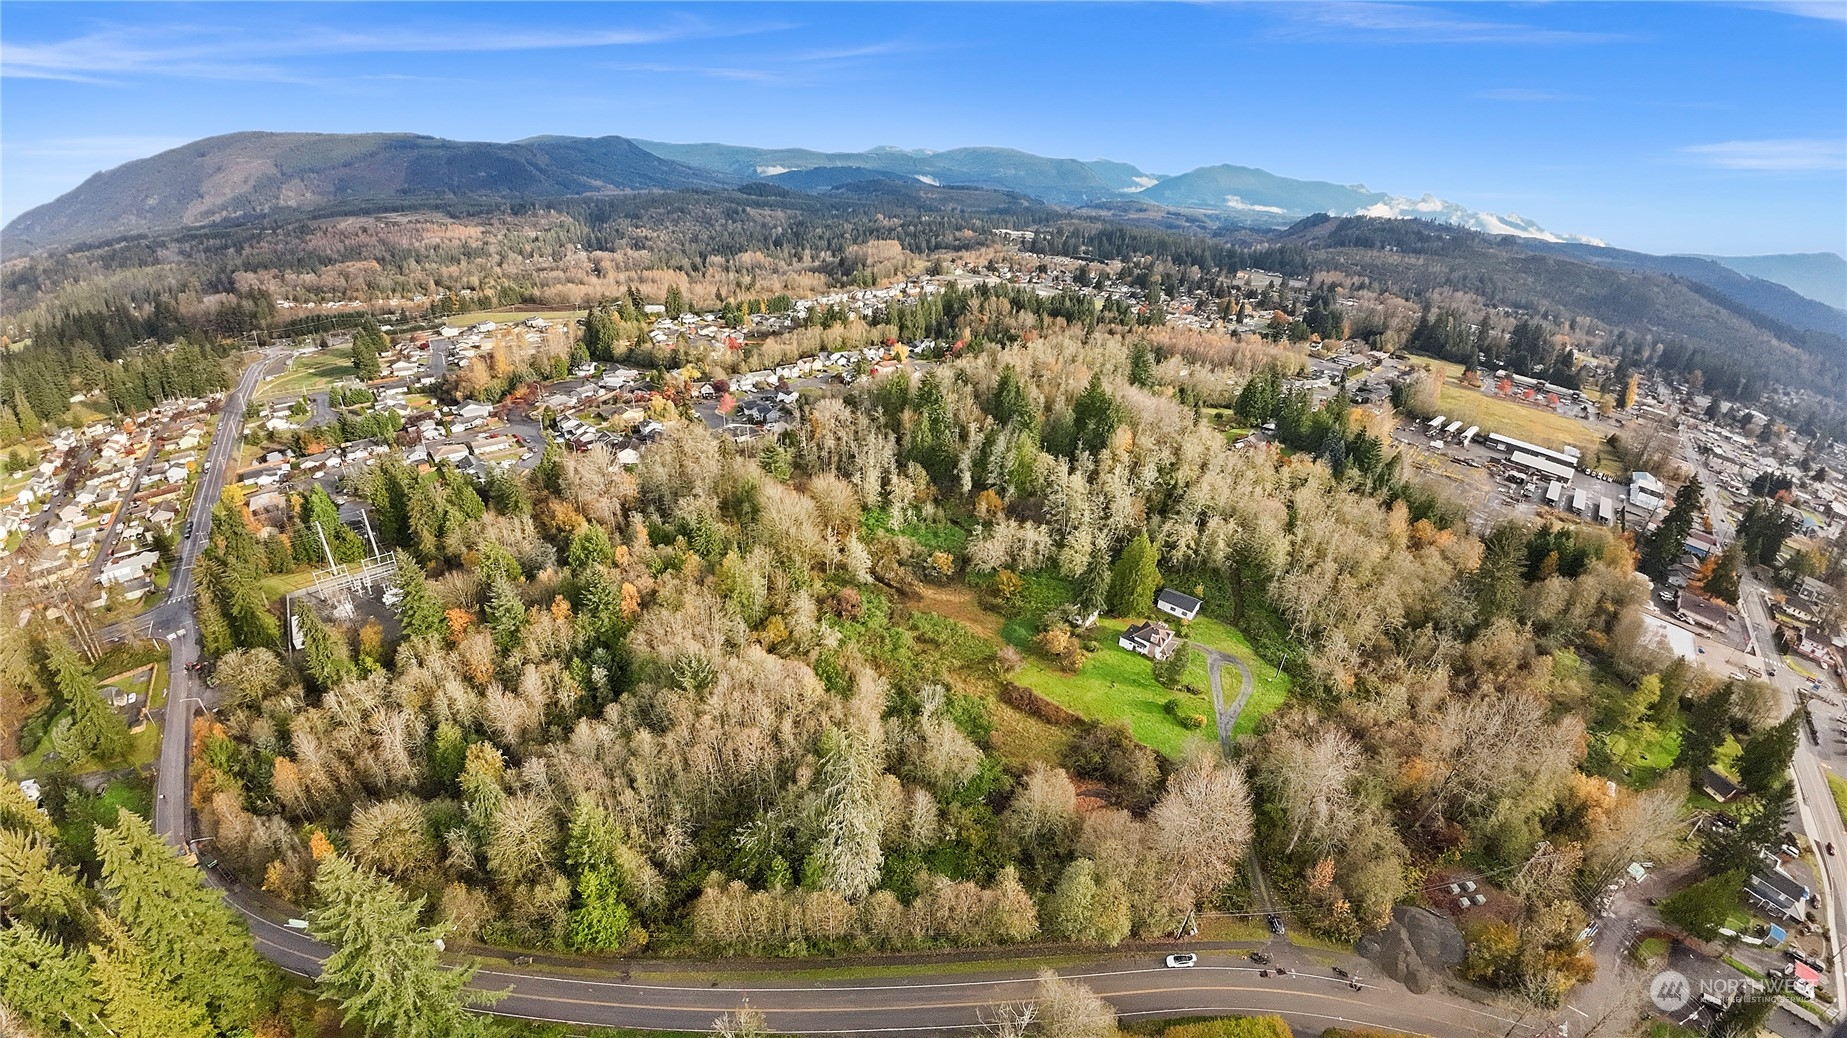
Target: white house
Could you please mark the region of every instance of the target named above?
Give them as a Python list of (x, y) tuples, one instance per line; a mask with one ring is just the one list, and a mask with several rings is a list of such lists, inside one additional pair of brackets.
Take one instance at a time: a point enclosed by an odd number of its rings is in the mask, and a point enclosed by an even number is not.
[(1147, 621), (1129, 627), (1119, 638), (1119, 647), (1156, 660), (1163, 660), (1172, 655), (1179, 643), (1172, 630), (1159, 621)]
[(1155, 601), (1156, 608), (1160, 611), (1176, 617), (1183, 621), (1191, 621), (1196, 618), (1203, 604), (1200, 599), (1164, 587), (1156, 596)]
[(124, 584), (147, 573), (159, 560), (159, 553), (152, 551), (144, 551), (136, 554), (118, 558), (102, 568), (98, 576), (99, 583), (105, 585)]

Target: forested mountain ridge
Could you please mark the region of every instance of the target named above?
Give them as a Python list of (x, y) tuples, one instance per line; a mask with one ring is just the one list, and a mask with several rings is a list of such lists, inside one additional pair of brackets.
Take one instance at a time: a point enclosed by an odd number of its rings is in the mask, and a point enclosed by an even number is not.
[(276, 210), (304, 210), (342, 200), (440, 197), (534, 198), (621, 190), (719, 186), (729, 179), (656, 157), (623, 138), (553, 138), (518, 144), (462, 142), (411, 134), (320, 134), (247, 132), (207, 138), (96, 174), (70, 192), (13, 220), (4, 230), (7, 256), (35, 249), (136, 233), (159, 232)]
[(1815, 253), (1777, 254), (1751, 256), (1728, 256), (1706, 255), (1697, 257), (1715, 262), (1741, 274), (1779, 283), (1809, 298), (1841, 310), (1847, 310), (1847, 258), (1838, 253)]
[(1276, 228), (1315, 211), (1405, 216), (1555, 240), (1594, 241), (1550, 232), (1518, 217), (1479, 213), (1429, 196), (1413, 200), (1353, 186), (1294, 179), (1243, 166), (1209, 166), (1172, 178), (1150, 175), (1125, 162), (1046, 157), (1004, 147), (966, 147), (937, 152), (886, 147), (851, 153), (713, 144), (674, 144), (621, 138), (533, 137), (508, 144), (454, 141), (411, 134), (317, 134), (242, 132), (204, 139), (94, 175), (76, 189), (11, 221), (0, 240), (6, 255), (135, 233), (159, 232), (279, 209), (301, 210), (343, 201), (425, 198), (532, 199), (617, 191), (710, 187), (805, 174), (786, 183), (820, 191), (890, 175), (934, 186), (969, 186), (1006, 191), (1055, 205), (1080, 206), (1131, 199), (1231, 226)]
[(1753, 399), (1769, 384), (1805, 387), (1837, 398), (1847, 383), (1847, 341), (1838, 335), (1795, 329), (1730, 297), (1723, 290), (1667, 273), (1642, 269), (1612, 270), (1576, 254), (1595, 251), (1486, 235), (1414, 221), (1323, 217), (1300, 221), (1277, 240), (1311, 249), (1319, 269), (1341, 270), (1402, 297), (1419, 298), (1440, 290), (1466, 292), (1492, 305), (1544, 315), (1582, 315), (1624, 333), (1634, 354), (1623, 359), (1683, 374), (1700, 371), (1706, 387), (1737, 399)]
[(1658, 256), (1619, 249), (1568, 243), (1558, 244), (1536, 241), (1523, 244), (1534, 251), (1558, 254), (1601, 266), (1665, 274), (1703, 285), (1756, 312), (1797, 329), (1822, 332), (1836, 336), (1847, 335), (1847, 311), (1825, 304), (1777, 281), (1740, 271), (1724, 259), (1688, 256)]

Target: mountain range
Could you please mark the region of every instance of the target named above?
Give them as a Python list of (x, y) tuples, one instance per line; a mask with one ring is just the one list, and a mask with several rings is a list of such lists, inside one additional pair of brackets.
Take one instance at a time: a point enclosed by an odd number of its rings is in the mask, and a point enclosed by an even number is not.
[(897, 191), (905, 184), (984, 187), (1062, 206), (1108, 209), (1131, 203), (1192, 221), (1274, 233), (1315, 214), (1419, 219), (1523, 239), (1536, 248), (1558, 248), (1583, 261), (1684, 277), (1794, 326), (1838, 332), (1847, 327), (1847, 260), (1830, 253), (1749, 257), (1655, 256), (1608, 249), (1596, 238), (1548, 230), (1517, 214), (1483, 213), (1427, 194), (1415, 199), (1352, 185), (1288, 178), (1247, 166), (1214, 165), (1171, 176), (1150, 174), (1124, 162), (1045, 157), (1007, 148), (976, 147), (931, 151), (885, 147), (847, 153), (706, 143), (678, 144), (618, 137), (541, 136), (508, 143), (468, 142), (404, 133), (342, 134), (243, 132), (203, 139), (95, 174), (67, 194), (22, 214), (0, 230), (0, 254), (10, 258), (40, 249), (348, 202), (458, 198), (537, 199), (643, 190), (719, 189), (764, 182), (807, 193)]

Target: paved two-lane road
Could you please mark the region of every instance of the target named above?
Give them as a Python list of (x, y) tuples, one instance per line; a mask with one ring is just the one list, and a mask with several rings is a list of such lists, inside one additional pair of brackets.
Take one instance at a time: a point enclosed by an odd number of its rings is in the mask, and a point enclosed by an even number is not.
[(134, 622), (137, 630), (144, 625), (152, 637), (168, 639), (171, 652), (168, 698), (162, 723), (154, 823), (157, 830), (176, 846), (185, 845), (189, 787), (186, 779), (192, 712), (201, 705), (203, 687), (188, 666), (198, 659), (198, 642), (190, 601), (194, 590), (194, 567), (203, 548), (209, 541), (212, 512), (232, 471), (237, 449), (242, 439), (245, 409), (257, 384), (287, 355), (275, 347), (261, 354), (246, 367), (237, 385), (224, 399), (216, 429), (186, 517), (192, 536), (184, 536), (187, 526), (181, 526), (180, 556), (161, 604)]
[[(1032, 999), (1037, 971), (1009, 967), (1004, 957), (990, 967), (959, 965), (952, 971), (849, 981), (801, 981), (801, 975), (737, 982), (708, 965), (667, 960), (648, 963), (633, 980), (601, 979), (578, 969), (565, 976), (540, 970), (485, 967), (475, 976), (474, 987), (507, 994), (491, 1007), (493, 1014), (578, 1025), (701, 1032), (748, 1000), (774, 1031), (805, 1034), (935, 1034), (977, 1028), (1001, 1004)], [(1082, 982), (1111, 1003), (1123, 1018), (1277, 1013), (1308, 1034), (1336, 1026), (1368, 1027), (1450, 1038), (1504, 1036), (1517, 1021), (1514, 1015), (1444, 996), (1414, 996), (1397, 984), (1366, 981), (1358, 991), (1292, 949), (1271, 947), (1278, 961), (1295, 963), (1293, 977), (1260, 976), (1258, 968), (1232, 951), (1204, 952), (1193, 969), (1162, 969), (1157, 956), (1106, 956), (1060, 970), (1061, 976)], [(303, 977), (317, 976), (326, 947), (260, 913), (250, 899), (232, 891), (229, 902), (246, 914), (259, 951), (283, 968)]]
[[(507, 992), (491, 1009), (494, 1014), (579, 1025), (699, 1031), (748, 1000), (776, 1031), (812, 1034), (933, 1034), (977, 1028), (998, 1004), (1031, 999), (1037, 970), (1016, 966), (1004, 954), (989, 966), (959, 965), (952, 971), (857, 981), (800, 981), (800, 973), (761, 982), (727, 978), (723, 963), (649, 962), (638, 979), (599, 978), (584, 970), (486, 969), (476, 976), (476, 987)], [(1360, 1026), (1454, 1038), (1487, 1038), (1509, 1034), (1519, 1020), (1446, 994), (1415, 996), (1396, 983), (1368, 981), (1357, 991), (1300, 952), (1279, 944), (1269, 950), (1297, 975), (1264, 977), (1233, 950), (1206, 950), (1195, 969), (1161, 969), (1157, 956), (1102, 956), (1060, 972), (1091, 987), (1126, 1018), (1275, 1012), (1309, 1033), (1333, 1026)], [(199, 651), (190, 612), (194, 564), (210, 533), (211, 511), (231, 469), (245, 405), (261, 376), (283, 357), (272, 352), (252, 363), (225, 402), (216, 437), (192, 507), (193, 537), (186, 539), (167, 597), (146, 621), (156, 636), (170, 637), (173, 676), (159, 765), (155, 826), (177, 847), (186, 844), (189, 732), (202, 687), (187, 669)], [(328, 948), (267, 914), (274, 908), (240, 888), (230, 888), (226, 899), (246, 917), (259, 951), (283, 969), (304, 977), (317, 977)], [(1252, 680), (1242, 660), (1213, 658), (1214, 689), (1223, 662), (1239, 666), (1247, 696)], [(1040, 953), (1022, 948), (1021, 957)]]

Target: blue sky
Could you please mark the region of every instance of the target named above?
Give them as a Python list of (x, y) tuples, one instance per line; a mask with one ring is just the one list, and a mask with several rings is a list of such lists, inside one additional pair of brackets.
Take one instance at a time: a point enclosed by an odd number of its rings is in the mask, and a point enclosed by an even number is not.
[(412, 131), (462, 139), (505, 140), (546, 133), (841, 149), (1002, 145), (1055, 156), (1118, 159), (1161, 174), (1227, 162), (1409, 195), (1430, 194), (1650, 252), (1847, 251), (1847, 1), (1769, 4), (1403, 4), (1399, 3), (800, 5), (270, 4), (40, 4), (6, 1), (0, 28), (0, 216), (8, 219), (73, 187), (90, 173), (203, 136), (238, 130)]

